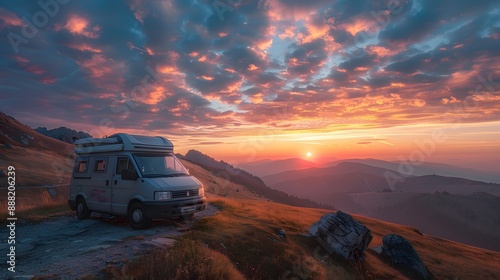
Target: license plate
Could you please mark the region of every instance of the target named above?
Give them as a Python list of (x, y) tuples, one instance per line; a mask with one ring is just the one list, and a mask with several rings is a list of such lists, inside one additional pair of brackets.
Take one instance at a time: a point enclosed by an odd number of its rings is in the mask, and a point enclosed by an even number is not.
[(187, 207), (183, 207), (180, 209), (181, 213), (189, 212), (192, 211), (196, 210), (196, 206), (191, 206)]

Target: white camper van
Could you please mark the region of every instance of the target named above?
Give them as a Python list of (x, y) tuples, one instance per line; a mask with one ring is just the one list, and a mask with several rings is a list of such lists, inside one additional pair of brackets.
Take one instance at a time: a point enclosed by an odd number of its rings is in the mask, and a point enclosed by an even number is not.
[(206, 208), (206, 200), (202, 183), (190, 174), (173, 153), (173, 144), (167, 139), (162, 137), (142, 136), (119, 133), (106, 138), (88, 138), (75, 141), (75, 149), (76, 157), (70, 185), (70, 192), (68, 203), (71, 209), (75, 210), (79, 219), (86, 219), (94, 212), (106, 213), (114, 215), (127, 216), (130, 224), (134, 228), (145, 228), (151, 225), (151, 219), (179, 216), (187, 216)]

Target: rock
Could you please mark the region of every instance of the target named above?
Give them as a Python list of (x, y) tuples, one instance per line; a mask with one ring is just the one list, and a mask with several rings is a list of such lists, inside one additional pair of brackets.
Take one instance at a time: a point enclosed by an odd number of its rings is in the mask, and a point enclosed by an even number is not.
[(142, 243), (143, 245), (148, 246), (156, 247), (160, 248), (164, 248), (169, 247), (173, 245), (175, 241), (174, 239), (166, 238), (154, 238), (154, 239)]
[(138, 248), (140, 247), (134, 246), (132, 249), (133, 253), (136, 255), (140, 254), (141, 252), (142, 251)]
[(412, 279), (429, 279), (429, 273), (423, 262), (421, 260), (418, 254), (408, 240), (401, 236), (396, 234), (390, 234), (383, 237), (382, 254), (387, 257), (392, 264)]
[(92, 136), (90, 134), (80, 131), (73, 130), (69, 128), (65, 127), (61, 127), (53, 129), (48, 130), (46, 127), (39, 127), (35, 129), (35, 131), (46, 136), (65, 142), (72, 144), (73, 144), (75, 140), (80, 139), (87, 138), (91, 138)]
[(341, 211), (336, 212), (338, 213), (329, 213), (321, 217), (319, 221), (314, 224), (310, 227), (309, 232), (314, 236), (318, 236), (317, 240), (330, 254), (335, 253), (349, 260), (364, 259), (364, 252), (373, 238), (369, 229), (369, 228), (356, 221), (348, 214)]
[(57, 191), (55, 188), (47, 188), (47, 191), (51, 198), (53, 198), (57, 197), (58, 192)]

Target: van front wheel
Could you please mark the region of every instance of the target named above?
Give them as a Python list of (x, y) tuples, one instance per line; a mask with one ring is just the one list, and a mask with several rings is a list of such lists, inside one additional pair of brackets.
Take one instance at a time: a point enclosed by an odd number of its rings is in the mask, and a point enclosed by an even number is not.
[(128, 211), (128, 217), (129, 223), (133, 229), (142, 229), (147, 228), (151, 226), (151, 219), (147, 217), (146, 211), (144, 209), (143, 205), (139, 202), (134, 202), (130, 207)]
[(81, 197), (77, 199), (76, 206), (76, 212), (78, 219), (82, 220), (90, 218), (91, 212), (88, 208), (83, 198), (82, 199)]

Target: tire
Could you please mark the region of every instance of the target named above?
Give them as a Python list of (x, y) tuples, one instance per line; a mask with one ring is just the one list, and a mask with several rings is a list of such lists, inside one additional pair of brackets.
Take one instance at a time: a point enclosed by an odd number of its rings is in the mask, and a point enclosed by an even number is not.
[(90, 217), (91, 213), (86, 204), (86, 203), (83, 198), (79, 197), (77, 200), (76, 205), (76, 213), (79, 220), (82, 220), (87, 219)]
[(135, 202), (129, 207), (128, 212), (128, 219), (130, 226), (134, 229), (142, 229), (147, 228), (151, 226), (151, 219), (147, 217), (147, 214), (141, 202)]

